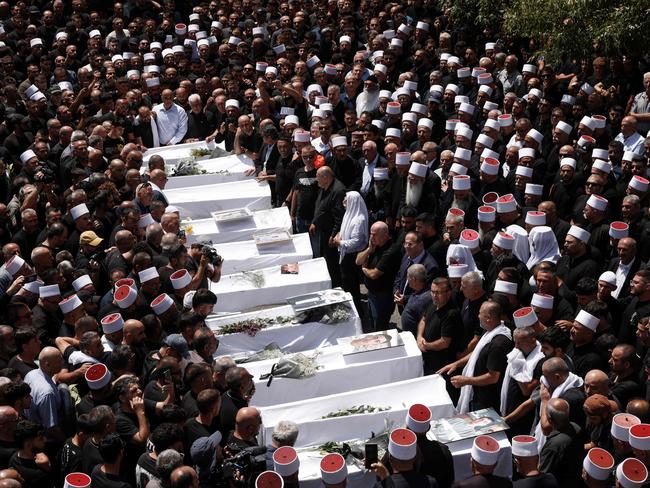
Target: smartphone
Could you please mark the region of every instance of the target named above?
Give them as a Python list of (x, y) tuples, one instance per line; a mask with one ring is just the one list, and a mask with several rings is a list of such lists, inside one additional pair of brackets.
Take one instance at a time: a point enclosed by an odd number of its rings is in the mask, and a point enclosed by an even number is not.
[(365, 450), (364, 467), (367, 469), (371, 469), (371, 465), (378, 462), (378, 448), (377, 444), (373, 443), (366, 443), (365, 446)]
[(185, 239), (186, 237), (186, 231), (184, 229), (180, 229), (178, 233), (178, 237), (181, 239)]
[(31, 275), (25, 276), (24, 281), (24, 283), (28, 283), (36, 281), (38, 277), (37, 274), (33, 274)]

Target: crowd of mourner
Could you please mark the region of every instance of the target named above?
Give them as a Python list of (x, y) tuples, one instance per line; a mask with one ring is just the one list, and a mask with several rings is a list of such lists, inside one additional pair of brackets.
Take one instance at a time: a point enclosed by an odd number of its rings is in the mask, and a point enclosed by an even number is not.
[[(169, 204), (164, 189), (173, 172), (161, 152), (142, 161), (147, 149), (203, 140), (254, 161), (248, 176), (269, 185), (274, 207), (288, 207), (295, 233), (309, 233), (314, 257), (324, 257), (333, 285), (351, 293), (367, 333), (397, 328), (413, 334), (422, 353), (424, 374), (440, 374), (459, 414), (492, 407), (507, 422), (511, 449), (492, 436), (476, 436), (471, 447), (471, 478), (456, 480), (450, 448), (428, 435), (432, 412), (421, 404), (410, 405), (404, 422), (389, 433), (386, 454), (369, 467), (383, 488), (515, 487), (646, 487), (650, 465), (650, 267), (649, 165), (650, 161), (650, 58), (624, 54), (605, 56), (595, 45), (591, 58), (552, 64), (530, 48), (534, 43), (456, 24), (445, 6), (433, 1), (321, 0), (211, 1), (133, 0), (115, 4), (94, 0), (0, 1), (0, 246), (0, 431), (0, 488), (154, 488), (217, 487), (296, 488), (302, 483), (295, 443), (300, 433), (290, 411), (273, 429), (272, 446), (257, 446), (261, 419), (252, 374), (219, 351), (219, 338), (205, 321), (219, 310), (218, 296), (209, 289), (221, 279), (221, 263), (209, 243), (188, 244), (182, 227), (183, 211)], [(320, 460), (321, 482), (328, 488), (346, 487), (350, 460), (331, 452)], [(513, 463), (513, 479), (494, 474), (498, 463)]]

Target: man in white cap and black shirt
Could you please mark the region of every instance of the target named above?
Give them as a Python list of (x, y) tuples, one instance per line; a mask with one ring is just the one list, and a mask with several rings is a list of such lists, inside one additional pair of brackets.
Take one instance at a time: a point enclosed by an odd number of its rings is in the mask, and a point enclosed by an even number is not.
[(325, 487), (328, 488), (345, 488), (347, 484), (347, 480), (348, 472), (345, 458), (337, 453), (331, 453), (321, 458), (320, 467), (321, 478)]
[(573, 369), (577, 375), (583, 377), (590, 371), (594, 369), (608, 370), (605, 360), (595, 346), (595, 339), (600, 319), (582, 309), (577, 315), (570, 330), (571, 342), (567, 350), (567, 354), (571, 359), (573, 363)]
[(583, 461), (582, 468), (582, 479), (585, 485), (589, 488), (606, 488), (611, 486), (612, 476), (615, 463), (612, 455), (604, 449), (596, 447), (589, 450)]
[(589, 244), (590, 236), (589, 232), (575, 225), (570, 228), (565, 240), (562, 251), (563, 257), (557, 262), (557, 274), (569, 288), (573, 290), (581, 278), (586, 277), (597, 279), (601, 271), (600, 267), (592, 256), (591, 248)]
[(472, 477), (456, 482), (452, 485), (452, 488), (507, 488), (512, 487), (512, 482), (507, 478), (495, 475), (494, 472), (499, 461), (500, 446), (497, 440), (490, 436), (486, 435), (480, 435), (474, 439), (470, 453)]
[(630, 282), (630, 294), (632, 298), (623, 312), (617, 336), (620, 342), (631, 344), (636, 344), (636, 338), (635, 336), (637, 324), (640, 319), (650, 314), (650, 270), (646, 269), (641, 269), (635, 273)]
[(437, 488), (438, 484), (434, 477), (415, 471), (415, 464), (418, 450), (416, 434), (410, 430), (405, 428), (399, 428), (391, 431), (389, 435), (388, 452), (388, 459), (392, 471), (392, 475), (381, 461), (372, 464), (371, 468), (376, 474), (379, 479), (374, 488)]
[(454, 467), (451, 452), (447, 446), (435, 440), (429, 439), (426, 434), (429, 431), (432, 418), (431, 410), (425, 405), (421, 404), (414, 404), (409, 407), (406, 417), (406, 427), (417, 435), (418, 457), (416, 464), (416, 470), (421, 473), (434, 477), (438, 483), (440, 488), (448, 488), (453, 483), (454, 477)]
[(536, 438), (528, 435), (519, 435), (513, 437), (511, 442), (512, 446), (512, 453), (514, 464), (518, 474), (522, 477), (513, 482), (514, 488), (558, 488), (558, 483), (554, 476), (549, 473), (540, 472), (539, 467), (539, 451)]

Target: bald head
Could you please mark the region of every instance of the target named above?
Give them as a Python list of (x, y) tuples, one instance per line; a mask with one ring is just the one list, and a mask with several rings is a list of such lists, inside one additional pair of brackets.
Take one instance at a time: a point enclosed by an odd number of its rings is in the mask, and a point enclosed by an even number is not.
[(640, 419), (642, 423), (648, 423), (650, 420), (650, 404), (647, 400), (641, 399), (636, 399), (629, 401), (626, 408), (626, 412), (636, 416)]
[(253, 423), (258, 423), (261, 417), (259, 410), (253, 407), (245, 407), (238, 410), (235, 421), (238, 428), (241, 427), (246, 427)]
[(171, 488), (192, 488), (198, 485), (198, 477), (196, 471), (192, 468), (188, 466), (182, 466), (173, 470), (170, 477), (170, 484)]
[(606, 373), (597, 369), (595, 369), (590, 371), (585, 375), (584, 382), (585, 391), (588, 397), (589, 395), (600, 394), (608, 397), (609, 389), (609, 379)]
[(63, 357), (60, 351), (53, 347), (48, 346), (42, 349), (38, 357), (39, 361), (40, 369), (49, 376), (53, 376), (61, 371), (63, 364)]
[(559, 398), (553, 398), (549, 400), (547, 407), (547, 415), (554, 428), (558, 430), (568, 425), (570, 411), (568, 402), (566, 400)]

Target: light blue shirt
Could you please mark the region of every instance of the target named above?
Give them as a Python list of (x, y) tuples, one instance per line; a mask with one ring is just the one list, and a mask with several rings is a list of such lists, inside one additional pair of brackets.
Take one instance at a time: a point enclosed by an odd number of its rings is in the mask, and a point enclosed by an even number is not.
[(159, 137), (160, 146), (171, 144), (172, 145), (179, 143), (183, 138), (187, 132), (188, 122), (187, 114), (184, 109), (173, 103), (169, 110), (165, 109), (163, 104), (158, 104), (153, 109), (157, 116), (156, 121)]
[(62, 402), (59, 390), (52, 378), (47, 375), (40, 368), (31, 371), (26, 375), (24, 381), (31, 387), (32, 402), (28, 414), (28, 419), (43, 425), (46, 429), (59, 425), (59, 412), (62, 406)]
[(361, 195), (365, 197), (368, 193), (373, 182), (374, 170), (379, 158), (378, 154), (373, 161), (368, 162), (367, 160), (364, 166), (362, 176), (362, 183), (360, 191)]

